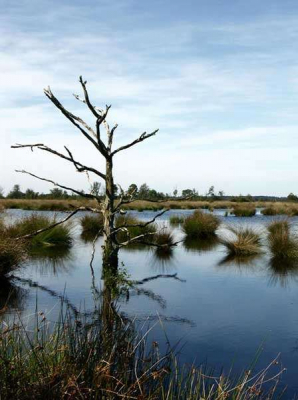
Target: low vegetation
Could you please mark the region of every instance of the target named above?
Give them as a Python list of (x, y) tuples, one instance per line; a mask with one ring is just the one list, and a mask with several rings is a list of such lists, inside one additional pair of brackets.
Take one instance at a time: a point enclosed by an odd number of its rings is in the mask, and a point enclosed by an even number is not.
[[(5, 227), (5, 233), (7, 237), (12, 238), (16, 238), (25, 236), (30, 234), (38, 230), (46, 228), (55, 223), (57, 219), (43, 215), (33, 214), (20, 220), (19, 220), (12, 224)], [(70, 247), (72, 243), (71, 226), (68, 222), (57, 226), (51, 229), (41, 233), (29, 239), (29, 244), (30, 248), (38, 247), (43, 246), (59, 246)]]
[(286, 220), (282, 220), (280, 221), (273, 221), (268, 227), (268, 242), (269, 248), (273, 257), (277, 259), (298, 259), (298, 238), (296, 234), (291, 231), (289, 222)]
[(196, 210), (193, 214), (185, 218), (182, 228), (187, 238), (203, 238), (201, 239), (209, 238), (215, 235), (216, 231), (220, 224), (219, 218), (209, 213)]
[(94, 239), (98, 234), (102, 234), (103, 226), (103, 218), (102, 214), (91, 215), (87, 214), (82, 217), (80, 221), (82, 229), (82, 237), (86, 239), (91, 238), (89, 239)]
[(260, 234), (256, 232), (252, 229), (247, 227), (234, 227), (230, 226), (228, 229), (232, 237), (221, 238), (220, 241), (225, 247), (229, 256), (250, 256), (261, 253), (262, 245)]
[(135, 226), (133, 225), (145, 224), (137, 218), (129, 214), (125, 215), (121, 215), (117, 217), (116, 224), (117, 229), (122, 226), (127, 225), (128, 227), (118, 231), (117, 236), (117, 240), (121, 243), (126, 242), (129, 238), (133, 238), (145, 234), (147, 235), (146, 240), (153, 241), (153, 238), (157, 231), (157, 228), (155, 224), (150, 224), (143, 227), (141, 226)]
[(255, 216), (256, 212), (256, 208), (251, 206), (238, 206), (233, 208), (232, 213), (233, 214), (237, 217), (251, 217)]
[(174, 225), (173, 226), (182, 224), (183, 223), (185, 218), (184, 216), (176, 215), (171, 215), (169, 219), (170, 225)]

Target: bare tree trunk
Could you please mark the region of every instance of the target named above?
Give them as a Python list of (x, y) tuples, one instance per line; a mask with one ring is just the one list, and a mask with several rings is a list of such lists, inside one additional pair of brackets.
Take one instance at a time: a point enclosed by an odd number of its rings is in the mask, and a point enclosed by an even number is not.
[(114, 208), (114, 191), (113, 168), (113, 160), (111, 156), (106, 159), (106, 189), (105, 198), (103, 206), (104, 230), (103, 260), (103, 276), (105, 270), (117, 270), (118, 262), (118, 255), (119, 247), (117, 246), (113, 231), (114, 227), (114, 221), (115, 217)]

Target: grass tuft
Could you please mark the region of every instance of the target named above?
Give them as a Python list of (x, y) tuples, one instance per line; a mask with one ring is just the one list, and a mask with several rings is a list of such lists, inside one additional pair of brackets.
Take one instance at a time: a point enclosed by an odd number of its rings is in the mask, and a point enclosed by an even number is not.
[(289, 223), (286, 219), (281, 221), (273, 221), (268, 227), (268, 242), (269, 248), (273, 257), (277, 259), (298, 259), (298, 240), (297, 235), (291, 232)]
[(221, 238), (220, 242), (225, 246), (229, 256), (251, 256), (260, 253), (262, 247), (261, 238), (259, 234), (252, 229), (247, 227), (228, 227), (229, 232), (232, 233), (233, 237), (225, 238)]
[(196, 210), (193, 214), (185, 218), (182, 228), (187, 238), (202, 238), (202, 239), (210, 237), (215, 236), (216, 230), (220, 224), (220, 220), (215, 216), (211, 214)]
[(117, 217), (116, 222), (116, 227), (121, 227), (119, 226), (127, 225), (128, 227), (122, 230), (117, 233), (117, 240), (121, 243), (126, 241), (130, 238), (133, 238), (143, 234), (149, 235), (143, 239), (145, 240), (152, 241), (157, 230), (156, 224), (149, 224), (144, 227), (136, 226), (129, 226), (131, 225), (135, 225), (144, 223), (137, 218), (129, 214), (127, 215), (121, 215)]
[(102, 233), (103, 225), (103, 218), (102, 214), (90, 215), (86, 214), (88, 215), (83, 216), (80, 221), (81, 222), (82, 230), (82, 238), (86, 240), (93, 240), (97, 234), (101, 231)]
[(233, 211), (232, 209), (232, 214), (233, 214), (237, 217), (251, 217), (255, 216), (256, 212), (256, 208), (249, 206), (236, 206), (238, 207), (234, 207)]

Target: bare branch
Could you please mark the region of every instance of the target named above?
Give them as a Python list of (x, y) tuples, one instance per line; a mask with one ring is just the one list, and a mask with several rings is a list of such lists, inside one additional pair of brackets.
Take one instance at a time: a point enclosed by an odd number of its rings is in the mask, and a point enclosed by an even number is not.
[(137, 139), (130, 143), (124, 146), (120, 147), (114, 151), (113, 151), (111, 155), (113, 156), (117, 153), (121, 151), (129, 148), (135, 145), (136, 144), (141, 142), (145, 140), (146, 139), (150, 138), (150, 137), (155, 135), (158, 131), (158, 129), (153, 132), (149, 134), (148, 134), (145, 132)]
[(137, 285), (141, 285), (147, 282), (161, 278), (172, 278), (180, 281), (181, 282), (186, 282), (186, 280), (182, 279), (177, 276), (177, 273), (173, 274), (161, 274), (154, 276), (143, 279), (139, 281), (132, 281), (133, 284)]
[(77, 190), (57, 183), (49, 179), (43, 178), (36, 175), (27, 171), (23, 170), (16, 170), (16, 172), (21, 173), (27, 174), (36, 178), (37, 179), (51, 183), (55, 186), (59, 187), (63, 189), (71, 191), (83, 197), (94, 199), (95, 199), (99, 201), (101, 200), (97, 196), (82, 192)]
[[(146, 237), (151, 236), (155, 234), (155, 232), (151, 232), (153, 233), (147, 233), (139, 235), (129, 239), (126, 241), (119, 244), (118, 245), (119, 248), (121, 248), (129, 245), (133, 243), (141, 243), (141, 240), (145, 238)], [(124, 229), (126, 228), (121, 228)]]
[(48, 89), (43, 89), (45, 94), (50, 100), (62, 113), (72, 124), (78, 128), (81, 132), (101, 153), (105, 158), (107, 155), (107, 150), (103, 142), (97, 143), (80, 125), (80, 124), (84, 126), (93, 136), (97, 137), (96, 133), (80, 118), (76, 116), (64, 108), (62, 104), (59, 101), (53, 94), (51, 91), (50, 87), (46, 88)]
[(111, 150), (113, 141), (113, 137), (114, 133), (118, 126), (118, 124), (116, 124), (111, 130), (108, 134), (108, 149)]
[[(92, 105), (90, 101), (88, 92), (86, 87), (87, 81), (83, 81), (83, 80), (82, 76), (79, 77), (79, 81), (81, 84), (83, 89), (85, 100), (86, 101), (83, 101), (88, 107), (93, 114), (97, 119), (102, 117), (101, 116), (98, 112), (97, 112), (95, 107)], [(76, 98), (80, 100), (79, 96), (75, 96)]]
[(86, 166), (79, 162), (75, 160), (74, 159), (71, 152), (70, 151), (66, 146), (64, 146), (69, 155), (69, 157), (68, 157), (61, 153), (55, 150), (54, 150), (43, 144), (27, 144), (23, 145), (21, 144), (17, 144), (10, 147), (13, 148), (31, 148), (31, 152), (32, 151), (36, 148), (53, 154), (73, 163), (78, 172), (81, 172), (88, 171), (93, 173), (105, 180), (106, 178), (105, 174), (104, 174), (100, 172), (94, 168)]

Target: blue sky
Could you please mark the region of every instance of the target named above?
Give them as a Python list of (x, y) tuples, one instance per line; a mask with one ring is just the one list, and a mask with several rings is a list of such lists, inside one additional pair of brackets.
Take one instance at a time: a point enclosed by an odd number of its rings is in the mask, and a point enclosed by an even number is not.
[(10, 150), (10, 144), (41, 142), (59, 150), (68, 145), (76, 157), (101, 168), (103, 162), (89, 145), (45, 98), (42, 89), (49, 85), (54, 93), (69, 109), (93, 123), (92, 118), (82, 104), (76, 101), (71, 94), (80, 92), (78, 78), (80, 74), (86, 79), (93, 102), (100, 106), (111, 103), (110, 123), (119, 123), (114, 145), (121, 145), (132, 140), (144, 131), (160, 130), (158, 135), (119, 155), (115, 161), (116, 181), (126, 188), (132, 182), (139, 184), (147, 182), (150, 187), (170, 192), (174, 189), (195, 188), (201, 193), (205, 193), (211, 185), (230, 194), (259, 194), (286, 195), (290, 192), (298, 193), (297, 177), (298, 141), (298, 5), (297, 1), (282, 0), (244, 1), (239, 0), (149, 1), (122, 0), (118, 1), (94, 0), (78, 1), (0, 0), (0, 69), (1, 171), (0, 184), (7, 192), (15, 182), (42, 191), (49, 190), (49, 185), (15, 173), (14, 169), (23, 168), (60, 182), (88, 190), (90, 184), (84, 175), (74, 172), (72, 167), (48, 155), (24, 150)]

